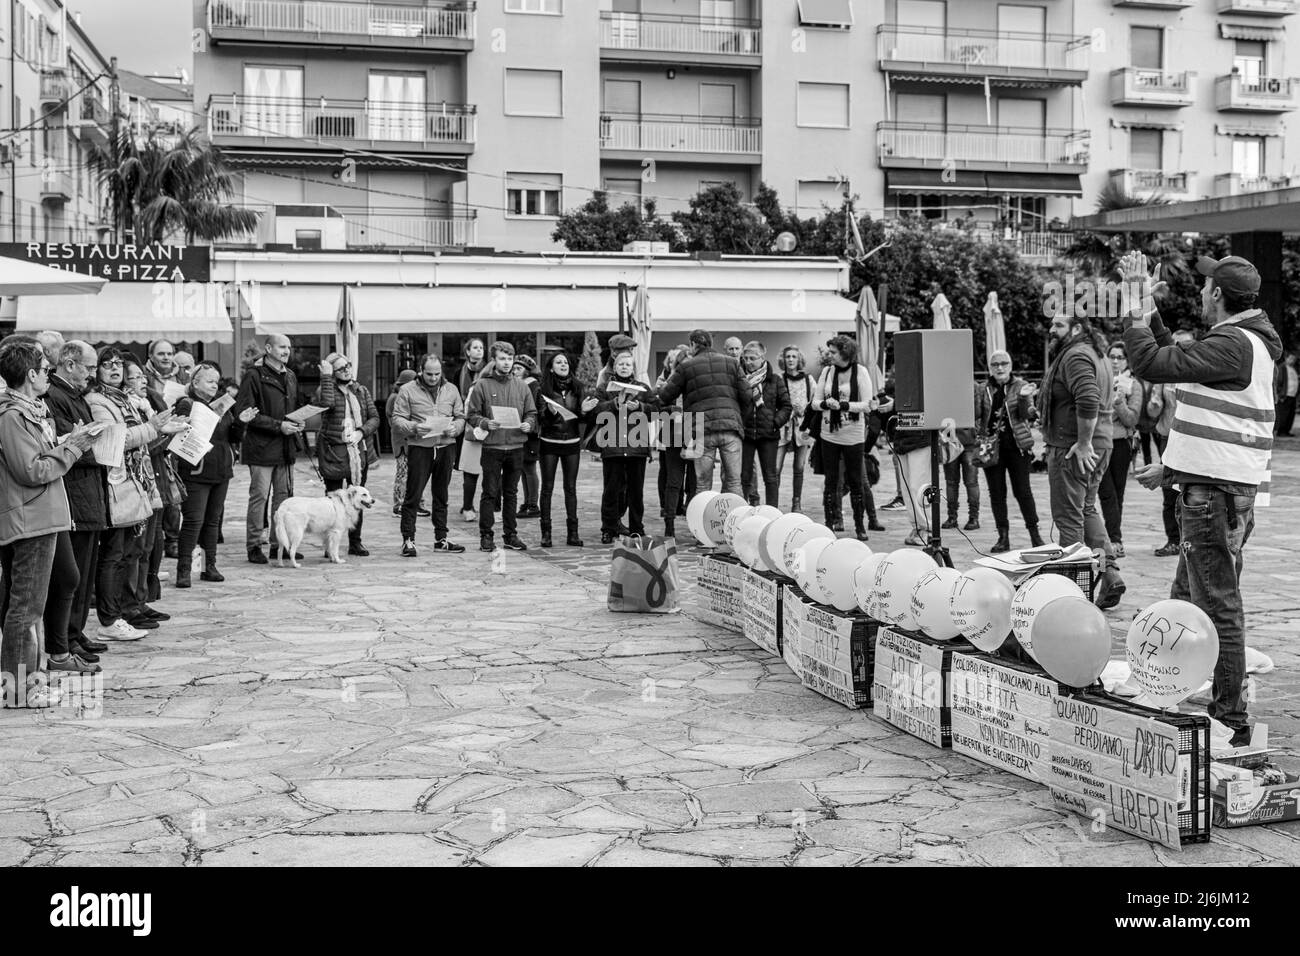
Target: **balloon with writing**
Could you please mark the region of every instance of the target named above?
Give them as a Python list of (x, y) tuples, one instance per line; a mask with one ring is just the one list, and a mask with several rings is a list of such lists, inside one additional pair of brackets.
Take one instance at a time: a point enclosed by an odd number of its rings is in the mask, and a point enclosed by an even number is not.
[(817, 579), (816, 566), (821, 554), (834, 540), (833, 534), (831, 538), (814, 538), (807, 542), (795, 555), (791, 562), (791, 566), (796, 582), (801, 590), (813, 601), (822, 604), (829, 604), (829, 598), (821, 589)]
[(714, 543), (706, 532), (705, 517), (706, 508), (716, 499), (720, 496), (719, 492), (710, 490), (693, 496), (688, 504), (686, 517), (688, 530), (702, 546), (709, 547)]
[(752, 515), (742, 521), (735, 537), (734, 547), (736, 555), (742, 563), (751, 568), (758, 567), (760, 562), (759, 549), (759, 539), (762, 532), (771, 522), (769, 518), (762, 516)]
[(827, 603), (841, 611), (850, 611), (856, 609), (856, 599), (853, 588), (853, 572), (865, 557), (871, 553), (870, 547), (852, 537), (833, 541), (819, 555), (815, 571), (819, 588), (828, 598)]
[(916, 630), (917, 622), (912, 613), (912, 592), (921, 577), (938, 567), (934, 559), (920, 549), (904, 548), (890, 553), (877, 569), (876, 582), (878, 607), (881, 615), (880, 620), (892, 626), (906, 630)]
[(763, 505), (755, 508), (754, 514), (760, 516), (765, 517), (769, 520), (775, 520), (781, 517), (782, 513), (778, 508), (768, 505)]
[(1010, 613), (1015, 590), (1009, 579), (999, 571), (985, 567), (975, 567), (965, 572), (954, 585), (949, 608), (952, 621), (962, 635), (981, 651), (990, 652), (998, 650), (1012, 631)]
[(921, 631), (934, 640), (945, 641), (952, 640), (960, 634), (959, 630), (953, 622), (950, 609), (952, 593), (961, 573), (952, 568), (938, 567), (923, 574), (913, 589), (911, 597), (911, 613)]
[(1185, 601), (1169, 599), (1151, 605), (1134, 619), (1127, 634), (1127, 655), (1133, 678), (1141, 689), (1160, 707), (1170, 707), (1183, 701), (1198, 689), (1213, 673), (1219, 652), (1219, 638), (1213, 622), (1199, 607)]
[(1039, 664), (1056, 680), (1069, 687), (1082, 688), (1094, 683), (1101, 675), (1109, 660), (1111, 641), (1111, 630), (1104, 613), (1094, 604), (1081, 597), (1065, 597), (1050, 601), (1035, 615), (1031, 628), (1032, 645)]
[(1047, 603), (1059, 598), (1070, 597), (1086, 599), (1081, 589), (1072, 579), (1060, 574), (1047, 572), (1038, 574), (1031, 578), (1017, 590), (1010, 607), (1010, 620), (1013, 634), (1032, 659), (1037, 660), (1032, 643), (1032, 626), (1035, 617)]
[(755, 509), (751, 506), (744, 504), (731, 509), (723, 524), (723, 532), (725, 543), (734, 550), (734, 541), (744, 519), (751, 516)]
[(796, 563), (804, 546), (811, 541), (817, 539), (832, 539), (836, 537), (833, 531), (824, 525), (816, 524), (808, 524), (796, 527), (787, 537), (782, 547), (782, 563), (788, 576), (798, 581), (799, 575), (796, 570)]
[(811, 517), (798, 513), (781, 516), (768, 524), (760, 535), (759, 552), (763, 566), (766, 570), (779, 575), (788, 576), (788, 571), (784, 565), (783, 550), (786, 539), (796, 528), (813, 523)]
[(871, 553), (861, 561), (853, 573), (853, 583), (855, 598), (860, 610), (876, 621), (880, 621), (880, 611), (877, 599), (879, 592), (876, 586), (876, 581), (879, 565), (889, 556), (887, 552)]
[(739, 495), (728, 493), (724, 493), (711, 500), (705, 505), (702, 525), (709, 545), (718, 546), (726, 543), (725, 524), (727, 518), (732, 510), (738, 507), (747, 506), (745, 500)]

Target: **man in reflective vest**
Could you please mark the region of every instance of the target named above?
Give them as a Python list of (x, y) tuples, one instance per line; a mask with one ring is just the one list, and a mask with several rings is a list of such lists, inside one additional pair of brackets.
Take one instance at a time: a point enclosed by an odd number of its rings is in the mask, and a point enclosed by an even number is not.
[(1244, 694), (1245, 666), (1244, 612), (1240, 590), (1242, 551), (1253, 529), (1255, 506), (1268, 507), (1274, 419), (1273, 370), (1282, 350), (1280, 339), (1266, 314), (1254, 305), (1262, 282), (1255, 266), (1241, 257), (1201, 258), (1196, 267), (1205, 278), (1202, 294), (1203, 313), (1210, 330), (1201, 340), (1176, 346), (1154, 307), (1145, 257), (1139, 252), (1126, 255), (1119, 265), (1122, 278), (1144, 290), (1141, 303), (1131, 301), (1124, 336), (1134, 374), (1145, 381), (1178, 384), (1178, 401), (1162, 464), (1143, 468), (1137, 478), (1148, 489), (1177, 484), (1181, 552), (1170, 598), (1191, 601), (1209, 615), (1219, 633), (1219, 657), (1215, 668), (1210, 715), (1233, 730), (1232, 747), (1249, 744), (1250, 732)]

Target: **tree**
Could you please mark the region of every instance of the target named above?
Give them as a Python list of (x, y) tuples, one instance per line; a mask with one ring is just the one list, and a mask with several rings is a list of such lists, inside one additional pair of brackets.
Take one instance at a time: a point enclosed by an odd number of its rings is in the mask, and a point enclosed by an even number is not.
[(117, 226), (139, 242), (162, 242), (180, 234), (188, 245), (196, 239), (214, 241), (251, 232), (257, 226), (258, 212), (230, 203), (235, 194), (234, 176), (220, 151), (204, 138), (197, 127), (177, 137), (153, 130), (139, 140), (128, 126), (97, 157), (108, 197), (109, 209)]
[(706, 188), (691, 199), (689, 212), (675, 212), (672, 217), (684, 234), (686, 251), (749, 255), (761, 255), (769, 252), (773, 237), (772, 228), (759, 211), (741, 202), (740, 192), (734, 183), (726, 182)]
[(646, 200), (643, 205), (644, 213), (636, 204), (628, 202), (615, 209), (610, 207), (606, 193), (598, 190), (583, 206), (560, 217), (551, 237), (554, 241), (561, 242), (571, 251), (621, 251), (627, 243), (637, 240), (661, 241), (668, 242), (672, 251), (681, 251), (681, 239), (674, 225), (658, 217), (654, 200)]
[(595, 331), (589, 329), (585, 332), (583, 351), (577, 365), (575, 376), (586, 388), (591, 389), (595, 387), (603, 364), (601, 349)]

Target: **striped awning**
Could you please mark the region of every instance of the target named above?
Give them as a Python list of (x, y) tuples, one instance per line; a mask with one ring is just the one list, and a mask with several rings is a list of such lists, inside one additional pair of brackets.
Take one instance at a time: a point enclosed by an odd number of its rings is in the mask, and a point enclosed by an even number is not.
[(1228, 39), (1235, 39), (1265, 41), (1273, 41), (1282, 39), (1285, 31), (1281, 28), (1266, 27), (1225, 23), (1220, 23), (1221, 38)]

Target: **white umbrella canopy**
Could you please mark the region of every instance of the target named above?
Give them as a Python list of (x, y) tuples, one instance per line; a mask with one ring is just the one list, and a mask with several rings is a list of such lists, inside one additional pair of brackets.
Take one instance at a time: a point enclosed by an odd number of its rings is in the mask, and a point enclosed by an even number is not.
[(951, 304), (943, 293), (938, 293), (932, 304), (932, 310), (934, 319), (933, 328), (937, 330), (952, 330), (951, 313)]
[(883, 377), (880, 360), (881, 317), (874, 292), (869, 285), (864, 285), (860, 294), (858, 311), (856, 317), (856, 333), (859, 346), (861, 364), (866, 367), (871, 377), (874, 395), (883, 388)]
[(9, 257), (0, 256), (0, 296), (77, 295), (96, 295), (108, 284), (107, 280)]
[(342, 289), (336, 326), (336, 350), (350, 359), (355, 369), (359, 363), (359, 333), (351, 287), (345, 285)]
[(650, 369), (652, 334), (652, 315), (650, 305), (648, 288), (644, 283), (638, 291), (635, 304), (631, 311), (631, 326), (630, 335), (637, 342), (633, 352), (635, 364), (635, 374), (639, 381), (651, 382)]
[(998, 301), (997, 292), (990, 292), (987, 303), (984, 308), (986, 339), (986, 359), (991, 356), (995, 351), (1006, 351), (1006, 336), (1004, 319)]

